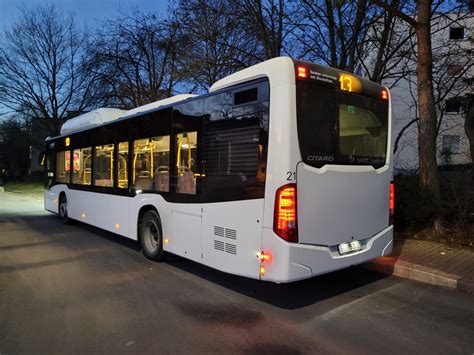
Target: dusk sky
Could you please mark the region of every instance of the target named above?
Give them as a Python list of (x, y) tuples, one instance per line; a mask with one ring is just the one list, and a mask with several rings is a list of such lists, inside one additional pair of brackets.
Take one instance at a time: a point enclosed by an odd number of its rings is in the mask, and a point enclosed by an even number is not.
[(74, 0), (57, 0), (53, 1), (37, 0), (0, 0), (0, 29), (3, 30), (8, 27), (13, 23), (20, 13), (19, 8), (35, 6), (41, 4), (54, 4), (65, 11), (72, 12), (75, 14), (78, 25), (82, 26), (93, 27), (103, 20), (112, 19), (121, 13), (126, 12), (135, 7), (144, 12), (157, 12), (165, 15), (167, 10), (168, 0)]

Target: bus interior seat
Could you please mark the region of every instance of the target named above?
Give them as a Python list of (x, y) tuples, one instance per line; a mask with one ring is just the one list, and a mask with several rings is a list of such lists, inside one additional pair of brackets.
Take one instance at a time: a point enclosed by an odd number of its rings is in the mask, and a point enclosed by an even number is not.
[(155, 173), (154, 180), (156, 192), (157, 191), (169, 192), (169, 172), (167, 171), (159, 171), (160, 168), (158, 168)]
[(190, 194), (196, 194), (196, 185), (194, 177), (194, 173), (191, 171), (184, 171), (178, 178), (178, 191), (179, 193)]

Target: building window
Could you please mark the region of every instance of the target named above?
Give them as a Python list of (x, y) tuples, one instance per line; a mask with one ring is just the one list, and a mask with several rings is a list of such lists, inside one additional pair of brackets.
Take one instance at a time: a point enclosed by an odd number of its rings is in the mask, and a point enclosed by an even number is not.
[(456, 77), (461, 75), (463, 68), (463, 66), (462, 65), (454, 64), (448, 66), (448, 75), (452, 77)]
[(461, 110), (461, 105), (462, 107), (461, 101), (459, 97), (454, 97), (447, 100), (446, 99), (445, 108), (445, 112), (448, 113), (459, 113)]
[(91, 183), (91, 173), (92, 153), (92, 149), (90, 146), (89, 148), (75, 149), (73, 152), (73, 184), (90, 185)]
[(460, 40), (464, 39), (464, 28), (462, 27), (451, 27), (450, 29), (449, 38), (452, 40)]
[(460, 136), (458, 135), (444, 135), (443, 138), (442, 144), (442, 148), (444, 153), (455, 154), (459, 154), (461, 151), (460, 142), (461, 144)]
[(94, 185), (97, 186), (113, 187), (114, 185), (113, 169), (114, 151), (114, 144), (109, 144), (107, 145), (99, 146), (95, 147), (94, 162)]

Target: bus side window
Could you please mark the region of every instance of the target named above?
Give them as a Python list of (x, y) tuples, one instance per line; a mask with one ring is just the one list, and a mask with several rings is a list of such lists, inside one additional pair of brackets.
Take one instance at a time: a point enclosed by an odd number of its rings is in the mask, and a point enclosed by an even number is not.
[(134, 153), (132, 159), (132, 165), (133, 187), (138, 190), (151, 190), (165, 192), (169, 192), (169, 172), (170, 150), (170, 136), (159, 136), (149, 138), (134, 140)]
[(129, 142), (122, 142), (118, 144), (118, 159), (117, 163), (118, 181), (118, 188), (128, 188), (128, 160)]
[(197, 172), (196, 166), (197, 156), (197, 131), (192, 132), (185, 132), (177, 135), (177, 164), (176, 162), (178, 176), (176, 193), (196, 195), (196, 180), (195, 175)]
[(73, 164), (74, 168), (73, 173), (73, 183), (83, 185), (91, 185), (91, 174), (92, 152), (92, 147), (87, 147), (89, 148), (75, 149), (73, 152)]
[(265, 185), (267, 156), (269, 119), (268, 82), (266, 81), (237, 88), (233, 96), (234, 100), (232, 110), (227, 110), (225, 114), (213, 120), (212, 112), (222, 112), (223, 108), (220, 101), (211, 96), (206, 99), (206, 114), (210, 114), (210, 118), (204, 122), (204, 159), (205, 163), (204, 198), (205, 202), (212, 202), (263, 198)]
[(59, 151), (56, 155), (56, 182), (63, 183), (69, 183), (70, 173), (70, 151)]
[(93, 162), (94, 170), (93, 174), (94, 176), (94, 185), (96, 186), (113, 187), (114, 185), (113, 167), (114, 151), (114, 144), (106, 144), (108, 145), (97, 146), (95, 147), (94, 164)]

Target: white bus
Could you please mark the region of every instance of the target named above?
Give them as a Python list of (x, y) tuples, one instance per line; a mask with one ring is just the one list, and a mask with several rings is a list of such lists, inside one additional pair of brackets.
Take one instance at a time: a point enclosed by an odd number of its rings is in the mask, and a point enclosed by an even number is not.
[(382, 86), (343, 71), (281, 57), (255, 65), (216, 82), (205, 96), (181, 95), (125, 112), (109, 109), (101, 109), (68, 121), (60, 136), (47, 139), (47, 187), (45, 193), (45, 209), (60, 215), (63, 221), (77, 220), (140, 242), (145, 256), (154, 260), (163, 260), (169, 252), (222, 271), (256, 279), (285, 283), (308, 278), (364, 262), (391, 253), (393, 234), (390, 213), (393, 208), (393, 192), (391, 188), (391, 120), (389, 91)]

